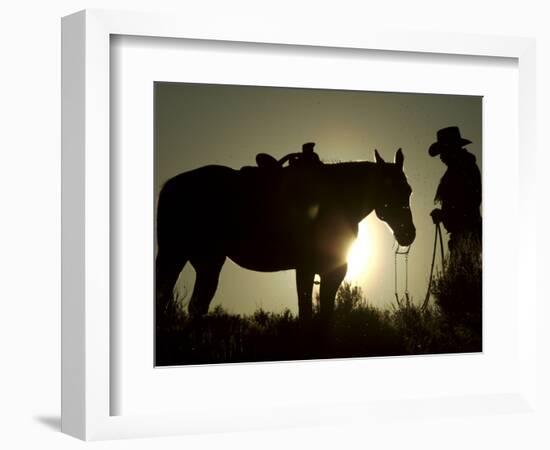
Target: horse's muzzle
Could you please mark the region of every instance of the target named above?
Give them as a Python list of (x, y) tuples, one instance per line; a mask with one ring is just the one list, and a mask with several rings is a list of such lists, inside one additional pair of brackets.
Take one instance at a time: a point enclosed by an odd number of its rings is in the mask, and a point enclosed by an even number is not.
[(398, 233), (395, 234), (395, 237), (399, 245), (405, 247), (409, 246), (414, 242), (416, 235), (416, 231), (414, 227), (410, 229), (406, 230), (402, 230)]

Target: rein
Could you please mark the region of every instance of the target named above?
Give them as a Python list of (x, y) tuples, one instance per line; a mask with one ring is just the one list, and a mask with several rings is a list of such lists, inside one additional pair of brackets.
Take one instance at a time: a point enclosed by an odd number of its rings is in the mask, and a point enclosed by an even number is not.
[(427, 307), (429, 300), (431, 292), (431, 286), (433, 278), (433, 273), (435, 264), (435, 260), (438, 241), (440, 245), (441, 257), (441, 263), (444, 267), (444, 251), (441, 227), (438, 222), (435, 226), (435, 232), (434, 243), (430, 273), (428, 286), (425, 298), (421, 308), (423, 310)]
[(398, 288), (398, 280), (397, 271), (398, 259), (398, 255), (404, 255), (405, 261), (405, 299), (409, 302), (408, 279), (408, 257), (411, 246), (410, 245), (402, 249), (399, 244), (398, 244), (394, 254), (394, 292), (396, 300), (398, 305), (401, 306), (401, 303), (399, 299)]

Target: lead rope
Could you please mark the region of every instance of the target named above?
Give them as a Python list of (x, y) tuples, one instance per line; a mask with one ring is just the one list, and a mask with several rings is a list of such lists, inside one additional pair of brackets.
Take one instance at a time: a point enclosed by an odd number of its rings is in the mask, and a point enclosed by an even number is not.
[(399, 244), (398, 244), (394, 254), (394, 292), (395, 296), (398, 306), (401, 306), (401, 303), (399, 299), (398, 288), (398, 277), (397, 275), (398, 255), (404, 255), (405, 261), (405, 290), (404, 292), (406, 301), (409, 302), (408, 279), (408, 255), (409, 257), (410, 246), (406, 247), (405, 249), (401, 250)]
[(438, 230), (440, 244), (441, 256), (441, 260), (442, 268), (444, 268), (445, 262), (445, 258), (444, 251), (442, 234), (441, 230), (441, 226), (438, 222), (437, 226), (437, 230)]
[(435, 259), (438, 241), (439, 241), (441, 253), (441, 260), (442, 268), (444, 268), (444, 260), (445, 262), (444, 253), (443, 241), (441, 229), (439, 222), (435, 226), (435, 232), (434, 243), (430, 273), (428, 286), (425, 298), (421, 308), (423, 311), (427, 307), (429, 300), (431, 292), (431, 287), (433, 278), (433, 274), (435, 263)]

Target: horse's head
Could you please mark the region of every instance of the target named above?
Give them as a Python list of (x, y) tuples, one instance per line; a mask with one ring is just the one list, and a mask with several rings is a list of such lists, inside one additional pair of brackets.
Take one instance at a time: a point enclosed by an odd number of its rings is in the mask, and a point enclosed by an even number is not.
[(375, 210), (377, 217), (381, 220), (387, 223), (392, 230), (397, 241), (402, 246), (408, 246), (412, 244), (416, 235), (416, 231), (414, 226), (409, 202), (412, 191), (403, 170), (404, 157), (401, 148), (396, 153), (394, 163), (387, 163), (382, 159), (377, 150), (375, 150), (375, 160), (380, 170), (381, 175), (380, 180), (380, 193), (377, 199)]

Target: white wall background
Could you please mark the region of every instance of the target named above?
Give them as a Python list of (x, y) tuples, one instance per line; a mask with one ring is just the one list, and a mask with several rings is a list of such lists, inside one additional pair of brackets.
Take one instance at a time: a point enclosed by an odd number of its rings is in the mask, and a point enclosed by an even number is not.
[[(543, 195), (550, 192), (545, 169), (549, 159), (550, 84), (550, 31), (545, 2), (527, 0), (510, 2), (469, 0), (450, 2), (420, 0), (378, 1), (273, 1), (265, 2), (238, 0), (227, 2), (180, 0), (176, 1), (102, 0), (45, 2), (22, 0), (3, 4), (0, 13), (0, 193), (1, 216), (0, 228), (0, 448), (79, 448), (86, 444), (59, 433), (60, 373), (60, 17), (83, 8), (104, 8), (149, 11), (178, 11), (192, 14), (209, 26), (213, 15), (234, 22), (262, 17), (286, 27), (324, 26), (328, 33), (337, 33), (340, 27), (405, 29), (529, 36), (538, 38), (538, 95), (540, 231), (539, 275), (544, 279), (549, 265), (543, 266), (543, 252), (549, 250), (544, 230), (550, 230), (548, 204)], [(501, 416), (447, 419), (423, 423), (414, 420), (385, 426), (341, 427), (238, 434), (95, 443), (96, 448), (207, 448), (297, 448), (301, 446), (324, 448), (477, 448), (548, 448), (550, 437), (545, 431), (550, 417), (505, 415)], [(540, 335), (546, 344), (539, 349), (542, 374), (549, 380), (549, 332), (540, 329)], [(544, 385), (541, 393), (549, 404), (548, 390)], [(539, 314), (546, 314), (550, 309), (544, 304)]]

